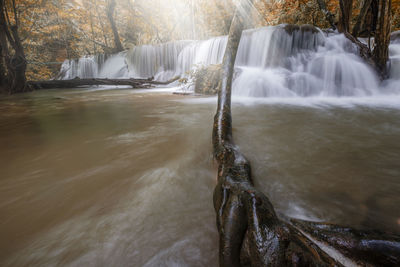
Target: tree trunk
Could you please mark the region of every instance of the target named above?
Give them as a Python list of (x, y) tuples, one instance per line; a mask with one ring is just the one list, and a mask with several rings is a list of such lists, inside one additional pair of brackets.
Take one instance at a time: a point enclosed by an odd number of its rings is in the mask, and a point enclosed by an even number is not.
[(387, 74), (387, 64), (389, 57), (389, 49), (391, 29), (391, 0), (380, 0), (379, 3), (377, 12), (378, 16), (376, 28), (375, 33), (375, 46), (372, 54), (375, 62), (382, 77), (386, 78)]
[(90, 13), (90, 22), (91, 32), (91, 36), (93, 48), (93, 54), (97, 54), (96, 41), (96, 36), (94, 31), (93, 18), (93, 14), (91, 10)]
[(27, 89), (26, 79), (25, 72), (26, 74), (27, 63), (25, 58), (23, 54), (19, 51), (18, 50), (12, 57), (9, 63), (8, 64), (8, 70), (10, 82), (10, 93), (18, 93), (25, 92)]
[(8, 63), (8, 69), (11, 86), (12, 93), (20, 93), (26, 91), (26, 75), (25, 75), (27, 67), (27, 63), (23, 47), (20, 39), (18, 33), (18, 29), (16, 25), (11, 26), (11, 30), (14, 40), (15, 44), (14, 48), (15, 52), (11, 59)]
[[(6, 20), (6, 8), (4, 0), (0, 0), (0, 26), (2, 29), (2, 33), (0, 33), (0, 40), (7, 69), (7, 85), (9, 93), (18, 93), (26, 91), (26, 78), (25, 74), (27, 66), (27, 62), (21, 40), (18, 33), (18, 19), (16, 10), (15, 5), (15, 1), (12, 1), (14, 11), (14, 15), (15, 25), (8, 25), (7, 21), (9, 21), (9, 19)], [(8, 47), (7, 40), (14, 52), (12, 56), (9, 49), (4, 49)]]
[(109, 0), (107, 8), (107, 16), (109, 20), (112, 30), (114, 38), (115, 48), (116, 51), (114, 52), (120, 52), (124, 50), (122, 45), (120, 39), (117, 27), (116, 26), (114, 18), (114, 13), (115, 7), (116, 5), (115, 0)]
[[(305, 266), (340, 265), (317, 247), (292, 226), (279, 220), (272, 205), (267, 197), (253, 186), (250, 163), (233, 143), (232, 134), (231, 101), (232, 78), (237, 51), (243, 28), (243, 18), (240, 13), (236, 11), (229, 34), (228, 42), (222, 66), (222, 75), (218, 90), (218, 105), (217, 112), (214, 118), (213, 137), (214, 156), (218, 164), (217, 183), (214, 193), (214, 205), (217, 215), (217, 226), (219, 233), (219, 260), (220, 266), (277, 266), (300, 265)], [(239, 9), (243, 12), (247, 10)]]
[(357, 20), (352, 32), (352, 34), (354, 37), (358, 37), (358, 35), (363, 27), (364, 27), (364, 25), (368, 11), (371, 7), (372, 0), (364, 0), (364, 3), (361, 10), (359, 15), (357, 18)]
[(4, 90), (5, 89), (6, 81), (6, 70), (4, 62), (3, 51), (2, 45), (0, 41), (0, 92)]
[(353, 0), (339, 0), (340, 8), (339, 18), (338, 27), (339, 32), (350, 32), (350, 22), (352, 14), (352, 10)]
[[(349, 34), (348, 31), (342, 29), (349, 29), (347, 14), (351, 16), (351, 12), (346, 14), (350, 6), (347, 1), (352, 2), (352, 0), (340, 0), (340, 5), (341, 15), (339, 23), (339, 31), (341, 28), (346, 37), (358, 46), (360, 50), (360, 54), (366, 61), (369, 64), (374, 68), (382, 79), (386, 79), (388, 75), (387, 64), (389, 57), (389, 49), (391, 29), (391, 0), (366, 0), (357, 21), (353, 31), (353, 35)], [(360, 43), (356, 38), (364, 23), (369, 31), (368, 36), (374, 35), (374, 48), (371, 53), (370, 46), (368, 47)]]
[[(260, 191), (254, 187), (251, 172), (251, 165), (233, 142), (232, 131), (231, 99), (232, 79), (237, 51), (243, 27), (243, 17), (238, 11), (249, 12), (247, 8), (241, 8), (236, 11), (231, 27), (222, 67), (222, 75), (218, 87), (218, 107), (214, 119), (212, 140), (214, 157), (218, 165), (217, 180), (213, 198), (214, 206), (217, 216), (216, 222), (219, 234), (219, 266), (339, 266), (343, 266), (323, 251), (310, 239), (301, 232), (302, 227), (297, 226), (298, 222), (287, 222), (279, 219), (269, 199)], [(369, 243), (364, 246), (370, 255), (386, 255), (395, 266), (400, 263), (400, 258), (396, 254), (400, 245), (400, 236), (383, 236), (375, 245)], [(344, 251), (357, 251), (357, 245), (374, 240), (375, 236), (370, 233), (365, 232), (358, 242), (346, 244)], [(352, 239), (346, 233), (343, 235), (339, 234), (350, 229), (337, 227), (339, 233), (332, 237), (337, 239), (331, 245), (343, 249), (340, 245)], [(383, 257), (369, 259), (360, 257), (359, 262), (366, 265), (372, 263), (382, 265), (389, 261)], [(319, 225), (314, 225), (310, 228), (315, 227), (317, 232)]]
[[(105, 47), (109, 47), (107, 37), (105, 30), (104, 24), (102, 19), (101, 18), (98, 6), (97, 1), (95, 0), (94, 5), (95, 3), (96, 11), (97, 19), (98, 19), (102, 30), (104, 41)], [(105, 51), (103, 52), (107, 52), (109, 51)], [(104, 50), (104, 45), (103, 48)]]
[(319, 8), (325, 16), (327, 21), (328, 21), (331, 26), (333, 30), (336, 30), (335, 19), (335, 17), (327, 8), (325, 0), (317, 0), (317, 5), (318, 3)]

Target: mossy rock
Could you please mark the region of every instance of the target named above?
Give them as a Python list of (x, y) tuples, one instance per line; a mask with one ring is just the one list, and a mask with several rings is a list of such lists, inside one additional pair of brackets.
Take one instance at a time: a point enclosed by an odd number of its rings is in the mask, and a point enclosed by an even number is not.
[(218, 91), (217, 90), (221, 75), (222, 71), (221, 64), (217, 64), (219, 65), (211, 65), (198, 69), (195, 74), (195, 93), (209, 95), (216, 95)]
[(317, 33), (320, 31), (315, 26), (307, 24), (303, 25), (288, 24), (284, 26), (284, 30), (289, 34), (293, 34), (294, 31), (301, 31), (302, 33), (309, 32), (313, 33)]

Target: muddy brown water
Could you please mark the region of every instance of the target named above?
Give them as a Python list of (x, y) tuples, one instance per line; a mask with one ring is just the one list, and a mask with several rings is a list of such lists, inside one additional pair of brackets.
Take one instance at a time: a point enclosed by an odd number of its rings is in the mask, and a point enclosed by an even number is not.
[[(218, 243), (212, 199), (212, 192), (215, 185), (215, 168), (211, 154), (211, 130), (216, 100), (212, 98), (187, 97), (172, 95), (170, 91), (113, 90), (48, 90), (2, 98), (0, 104), (0, 266), (217, 266)], [(337, 100), (329, 102), (301, 100), (292, 102), (278, 101), (256, 103), (248, 102), (234, 102), (234, 139), (251, 162), (257, 187), (267, 194), (279, 212), (294, 217), (344, 224), (359, 228), (370, 227), (400, 233), (400, 212), (398, 205), (400, 198), (400, 108), (396, 105), (376, 104)]]

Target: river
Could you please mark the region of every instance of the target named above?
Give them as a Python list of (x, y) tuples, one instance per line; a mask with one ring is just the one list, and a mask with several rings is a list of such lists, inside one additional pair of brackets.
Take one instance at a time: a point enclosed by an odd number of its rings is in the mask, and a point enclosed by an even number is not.
[[(212, 194), (216, 181), (216, 167), (213, 161), (211, 140), (212, 122), (216, 107), (216, 98), (172, 95), (170, 89), (142, 90), (118, 89), (109, 90), (89, 89), (45, 90), (2, 98), (0, 102), (0, 237), (0, 266), (216, 266), (218, 259), (218, 238), (212, 201)], [(400, 233), (400, 164), (400, 104), (398, 97), (366, 98), (318, 98), (258, 99), (234, 98), (233, 109), (234, 139), (251, 162), (256, 186), (266, 193), (279, 213), (299, 218), (343, 224), (360, 228), (367, 227)]]

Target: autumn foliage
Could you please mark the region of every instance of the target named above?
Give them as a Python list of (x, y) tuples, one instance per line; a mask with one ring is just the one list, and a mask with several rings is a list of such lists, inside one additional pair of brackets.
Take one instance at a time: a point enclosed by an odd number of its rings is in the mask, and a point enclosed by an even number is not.
[[(109, 0), (15, 0), (20, 21), (19, 32), (28, 62), (27, 80), (48, 79), (54, 76), (59, 69), (61, 63), (67, 58), (76, 58), (86, 54), (109, 53), (114, 51), (114, 36), (107, 15), (107, 8)], [(158, 43), (181, 39), (203, 39), (218, 35), (227, 34), (234, 11), (233, 0), (116, 0), (115, 13), (115, 21), (120, 37), (123, 48), (127, 49), (135, 45)], [(330, 27), (316, 0), (259, 0), (255, 2), (255, 7), (260, 18), (259, 26), (274, 25), (282, 23), (303, 24), (312, 24), (322, 28)], [(400, 29), (400, 0), (393, 0), (392, 4), (393, 20), (392, 30)], [(326, 0), (327, 9), (337, 17), (339, 13), (339, 0)], [(364, 0), (354, 0), (353, 12), (354, 18), (359, 13)], [(8, 10), (12, 7), (7, 5)]]

